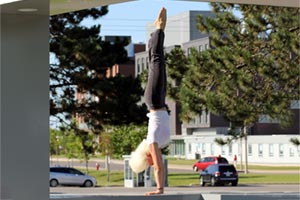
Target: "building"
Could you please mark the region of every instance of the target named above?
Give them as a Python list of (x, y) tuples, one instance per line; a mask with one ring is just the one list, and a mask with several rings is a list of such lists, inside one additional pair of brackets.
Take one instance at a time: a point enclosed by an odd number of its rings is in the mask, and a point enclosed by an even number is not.
[[(201, 156), (216, 155), (220, 155), (224, 156), (230, 160), (234, 155), (238, 155), (238, 159), (242, 159), (247, 148), (249, 162), (254, 163), (284, 163), (295, 164), (300, 162), (300, 148), (291, 143), (290, 139), (295, 137), (300, 140), (299, 133), (299, 101), (295, 101), (291, 103), (291, 108), (294, 115), (294, 123), (292, 127), (286, 129), (280, 128), (279, 124), (275, 121), (270, 120), (267, 116), (261, 116), (261, 120), (249, 130), (248, 143), (238, 141), (234, 141), (231, 145), (222, 146), (218, 146), (214, 139), (222, 138), (226, 140), (229, 126), (229, 122), (218, 116), (204, 110), (189, 123), (181, 122), (178, 116), (180, 112), (180, 108), (174, 101), (166, 100), (171, 111), (170, 121), (171, 131), (171, 137), (172, 141), (170, 147), (170, 155), (181, 158), (194, 159), (200, 154)], [(165, 32), (165, 53), (170, 52), (175, 46), (180, 46), (188, 56), (192, 47), (199, 51), (203, 51), (209, 48), (209, 38), (207, 34), (203, 34), (198, 31), (196, 27), (196, 19), (199, 14), (210, 17), (214, 16), (212, 12), (206, 11), (189, 11), (173, 16), (169, 17)], [(135, 73), (136, 76), (146, 69), (148, 69), (149, 63), (148, 52), (141, 52), (136, 54)], [(148, 36), (155, 27), (150, 23), (147, 27)]]

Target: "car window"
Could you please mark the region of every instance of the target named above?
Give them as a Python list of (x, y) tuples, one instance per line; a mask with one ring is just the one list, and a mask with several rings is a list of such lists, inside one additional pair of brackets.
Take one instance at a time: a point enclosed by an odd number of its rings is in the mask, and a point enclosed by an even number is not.
[(219, 157), (218, 159), (218, 163), (228, 163), (227, 159), (223, 157)]
[(209, 165), (205, 170), (209, 173), (216, 171), (215, 170), (215, 165)]
[(78, 170), (71, 168), (69, 170), (71, 174), (85, 175), (83, 173)]
[(226, 166), (219, 166), (220, 171), (227, 171), (236, 172), (236, 171), (233, 165), (228, 165)]

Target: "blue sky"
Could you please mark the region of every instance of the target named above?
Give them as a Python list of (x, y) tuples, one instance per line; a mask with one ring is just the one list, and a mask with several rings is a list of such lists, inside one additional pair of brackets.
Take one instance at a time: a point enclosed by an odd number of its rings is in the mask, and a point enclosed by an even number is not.
[(148, 39), (146, 33), (146, 24), (150, 23), (154, 21), (161, 7), (165, 7), (167, 10), (167, 15), (170, 16), (175, 15), (182, 12), (190, 10), (211, 10), (209, 3), (197, 2), (184, 1), (170, 0), (139, 0), (130, 2), (111, 5), (109, 7), (109, 13), (102, 18), (96, 21), (89, 20), (85, 21), (85, 25), (101, 24), (101, 36), (108, 35), (121, 35), (132, 36), (133, 43), (146, 42)]

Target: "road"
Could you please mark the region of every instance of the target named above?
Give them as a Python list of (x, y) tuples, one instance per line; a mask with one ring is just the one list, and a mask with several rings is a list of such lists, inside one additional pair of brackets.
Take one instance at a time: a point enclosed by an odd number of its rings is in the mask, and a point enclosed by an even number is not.
[[(50, 165), (53, 166), (57, 165), (60, 166), (69, 166), (82, 169), (85, 169), (85, 163), (77, 160), (70, 160), (62, 158), (56, 159), (58, 158), (53, 158), (55, 159), (50, 160)], [(179, 165), (169, 164), (168, 167), (168, 172), (171, 173), (188, 173), (192, 172), (192, 167), (187, 165)], [(295, 174), (299, 174), (300, 172), (299, 170), (290, 170), (286, 171), (278, 170), (253, 170), (248, 172), (253, 173), (278, 173)], [(95, 169), (96, 165), (98, 162), (100, 166), (100, 170), (107, 170), (104, 159), (91, 159), (88, 164), (90, 170), (91, 169)], [(124, 168), (124, 162), (121, 160), (111, 160), (110, 163), (110, 170), (123, 170)]]

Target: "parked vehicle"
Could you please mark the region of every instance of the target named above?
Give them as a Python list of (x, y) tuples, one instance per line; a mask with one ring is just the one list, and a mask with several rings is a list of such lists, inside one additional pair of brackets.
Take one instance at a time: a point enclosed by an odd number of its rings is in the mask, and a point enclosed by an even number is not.
[(198, 161), (193, 165), (193, 169), (196, 173), (199, 170), (203, 170), (207, 168), (208, 166), (213, 164), (224, 163), (228, 164), (228, 160), (226, 158), (218, 156), (208, 156), (210, 157), (205, 157)]
[(213, 186), (218, 185), (222, 185), (231, 183), (232, 186), (237, 186), (238, 182), (238, 174), (236, 168), (231, 164), (214, 164), (207, 167), (207, 168), (200, 173), (200, 185), (203, 186), (207, 183), (209, 183)]
[(97, 183), (96, 178), (85, 174), (78, 170), (74, 168), (66, 167), (50, 167), (50, 175), (49, 179), (50, 183), (50, 187), (55, 187), (59, 185), (66, 185), (90, 187), (96, 186)]

